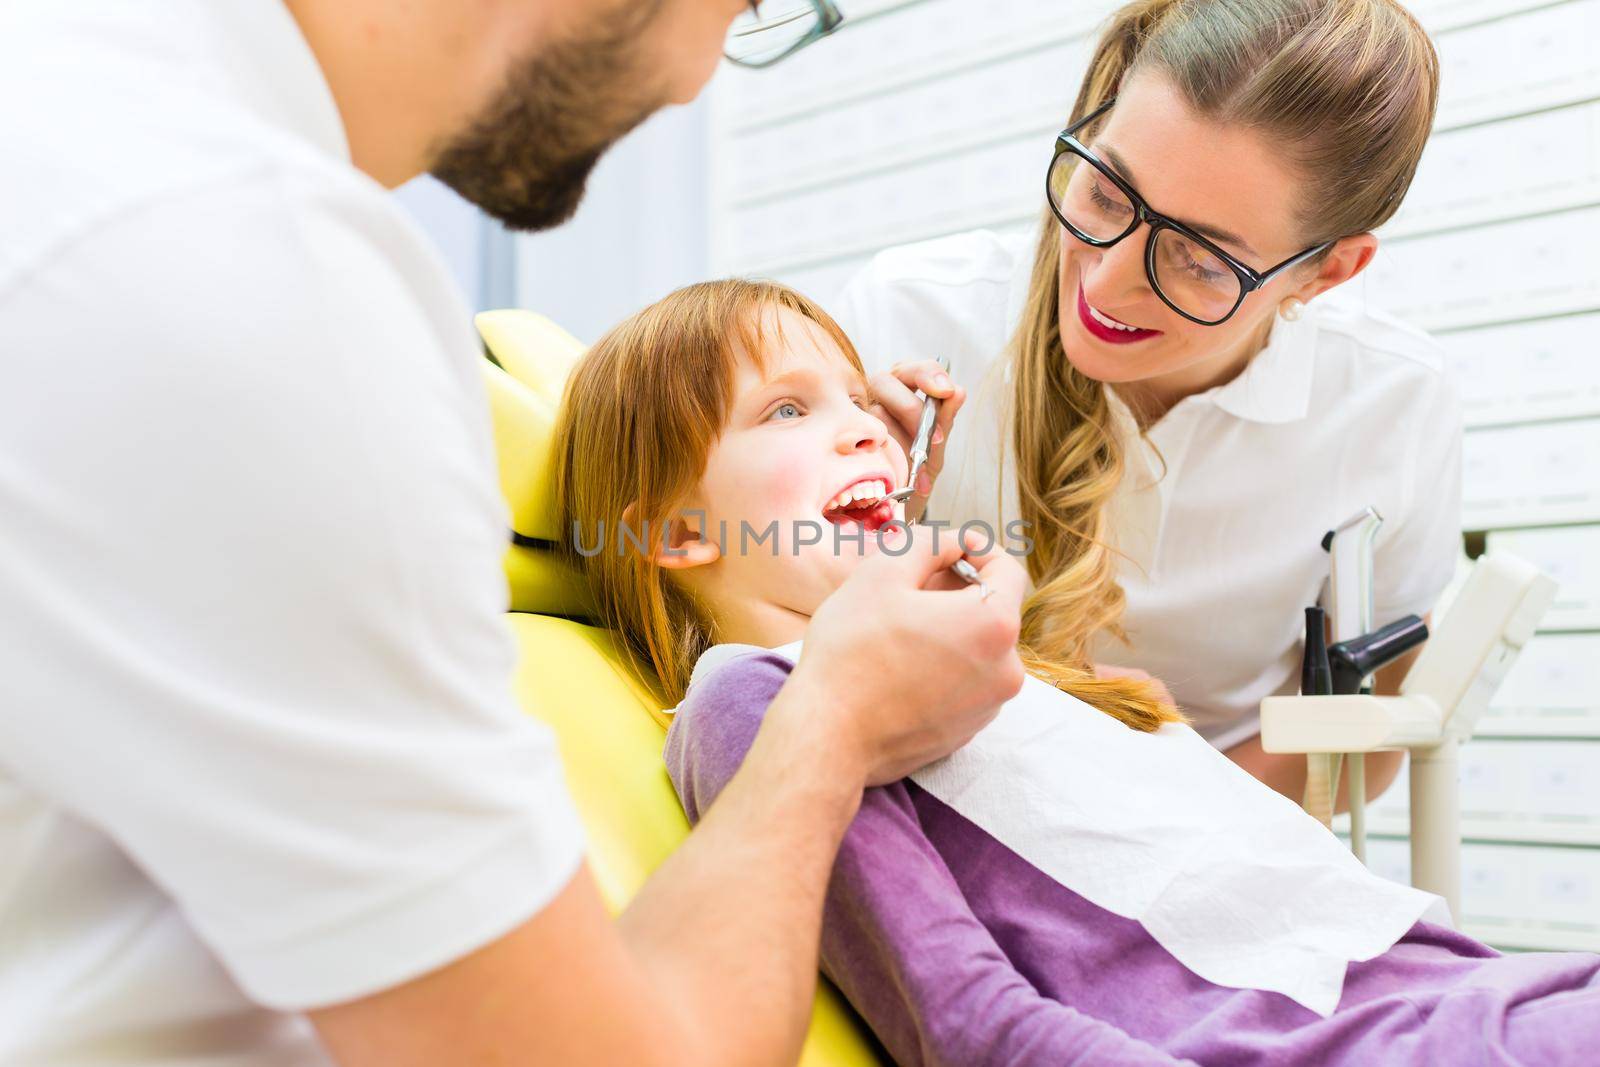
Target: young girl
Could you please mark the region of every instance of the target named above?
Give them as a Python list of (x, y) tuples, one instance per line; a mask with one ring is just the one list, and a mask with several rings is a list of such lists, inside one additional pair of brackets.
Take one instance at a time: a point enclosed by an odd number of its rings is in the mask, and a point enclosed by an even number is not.
[[(1600, 1038), (1600, 958), (1575, 953), (1507, 957), (1433, 922), (1435, 898), (1371, 876), (1316, 822), (1228, 761), (1134, 682), (1093, 679), (1085, 664), (1031, 662), (1037, 674), (969, 746), (907, 780), (869, 791), (841, 847), (826, 905), (821, 964), (898, 1062), (963, 1064), (1172, 1063), (1577, 1063)], [(667, 766), (691, 819), (698, 820), (732, 776), (794, 660), (810, 616), (866, 553), (906, 551), (910, 543), (887, 496), (907, 475), (903, 451), (867, 408), (867, 386), (851, 342), (815, 304), (778, 285), (733, 280), (688, 287), (637, 314), (601, 340), (573, 373), (558, 428), (556, 485), (561, 524), (606, 616), (678, 711), (667, 741)]]

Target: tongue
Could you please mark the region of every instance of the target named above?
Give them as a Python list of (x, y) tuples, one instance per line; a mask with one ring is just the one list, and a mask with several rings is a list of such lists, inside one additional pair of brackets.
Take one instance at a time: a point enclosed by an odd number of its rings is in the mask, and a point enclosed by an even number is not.
[(830, 522), (836, 525), (844, 525), (850, 523), (858, 523), (873, 531), (893, 517), (893, 504), (885, 499), (868, 503), (855, 503), (825, 512), (824, 517)]

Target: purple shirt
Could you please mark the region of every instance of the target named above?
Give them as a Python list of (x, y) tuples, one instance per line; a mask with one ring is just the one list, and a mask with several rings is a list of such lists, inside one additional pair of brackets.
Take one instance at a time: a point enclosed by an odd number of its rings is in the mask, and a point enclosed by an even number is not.
[[(1139, 923), (1103, 910), (1054, 881), (913, 782), (869, 789), (840, 849), (825, 902), (822, 967), (900, 1064), (1019, 1065), (1223, 1063), (1476, 1065), (1588, 1063), (1600, 1045), (1600, 957), (1577, 953), (1504, 956), (1454, 931), (1421, 922), (1385, 955), (1350, 966), (1338, 1010), (1326, 1020), (1278, 993), (1220, 987), (1197, 977), (1155, 942)], [(741, 763), (771, 702), (787, 678), (791, 663), (777, 655), (754, 653), (731, 660), (690, 688), (667, 738), (666, 765), (691, 821), (698, 821)]]

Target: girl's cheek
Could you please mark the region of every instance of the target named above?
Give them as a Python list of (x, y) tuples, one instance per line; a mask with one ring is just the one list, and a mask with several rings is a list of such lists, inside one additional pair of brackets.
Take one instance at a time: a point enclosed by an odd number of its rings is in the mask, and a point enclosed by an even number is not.
[(817, 476), (815, 469), (790, 455), (779, 458), (774, 458), (751, 484), (760, 486), (768, 514), (789, 516), (812, 517), (802, 514), (818, 507), (814, 499)]

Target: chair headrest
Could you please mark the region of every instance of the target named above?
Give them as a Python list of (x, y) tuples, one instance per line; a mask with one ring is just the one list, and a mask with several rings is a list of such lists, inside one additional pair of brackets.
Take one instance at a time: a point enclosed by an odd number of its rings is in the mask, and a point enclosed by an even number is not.
[(587, 349), (584, 344), (547, 317), (532, 311), (517, 309), (483, 311), (475, 317), (474, 322), (488, 349), (507, 372), (548, 404), (552, 410), (558, 407), (566, 380)]
[(501, 488), (518, 542), (509, 548), (506, 560), (512, 610), (593, 618), (592, 601), (581, 578), (539, 542), (550, 543), (559, 540), (550, 473), (554, 429), (565, 380), (584, 352), (583, 344), (545, 317), (530, 311), (512, 309), (479, 313), (474, 323), (498, 366), (486, 360), (484, 366), (491, 409)]

